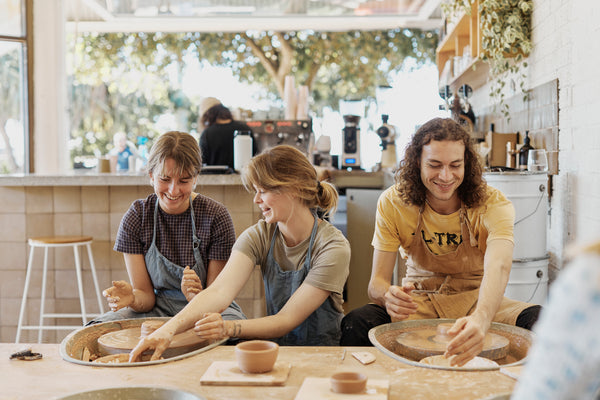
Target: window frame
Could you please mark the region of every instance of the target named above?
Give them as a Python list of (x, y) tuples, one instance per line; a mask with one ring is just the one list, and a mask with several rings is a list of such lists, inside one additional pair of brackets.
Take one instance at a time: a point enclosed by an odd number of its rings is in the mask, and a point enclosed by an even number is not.
[(33, 156), (32, 152), (33, 146), (33, 129), (34, 125), (33, 114), (34, 103), (33, 88), (33, 9), (33, 0), (21, 0), (21, 7), (22, 25), (24, 28), (24, 35), (18, 36), (4, 35), (0, 34), (0, 42), (14, 42), (22, 45), (22, 85), (23, 89), (22, 98), (24, 138), (24, 148), (23, 173), (28, 173), (33, 172)]

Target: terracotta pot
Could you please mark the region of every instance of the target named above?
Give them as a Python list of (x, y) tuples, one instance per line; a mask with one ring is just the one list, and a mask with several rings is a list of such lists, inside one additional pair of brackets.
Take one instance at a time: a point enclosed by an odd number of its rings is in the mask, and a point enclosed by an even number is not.
[(359, 393), (363, 392), (366, 388), (367, 380), (367, 376), (361, 373), (357, 372), (341, 372), (335, 374), (331, 376), (331, 390), (336, 393), (341, 393), (348, 394)]
[(276, 342), (261, 340), (252, 340), (239, 343), (235, 348), (235, 356), (240, 370), (246, 373), (264, 373), (272, 370), (278, 355), (279, 346)]

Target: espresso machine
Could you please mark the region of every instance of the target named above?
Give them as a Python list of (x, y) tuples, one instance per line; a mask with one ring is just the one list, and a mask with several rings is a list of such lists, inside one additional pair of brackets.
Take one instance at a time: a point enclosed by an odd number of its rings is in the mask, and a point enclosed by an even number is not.
[(292, 146), (298, 149), (308, 156), (314, 145), (314, 136), (312, 130), (312, 120), (250, 120), (245, 122), (252, 130), (254, 138), (257, 143), (257, 152), (259, 153), (268, 148), (283, 144)]
[(364, 103), (360, 100), (345, 100), (340, 102), (340, 111), (343, 117), (344, 122), (344, 126), (342, 130), (342, 151), (341, 168), (346, 169), (361, 169), (360, 146), (360, 123), (361, 117), (364, 113)]

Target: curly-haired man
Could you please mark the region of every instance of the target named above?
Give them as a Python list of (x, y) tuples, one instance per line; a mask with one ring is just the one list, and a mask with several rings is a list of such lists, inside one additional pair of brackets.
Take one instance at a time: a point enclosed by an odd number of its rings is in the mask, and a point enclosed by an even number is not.
[[(461, 366), (480, 353), (483, 348), (483, 340), (493, 321), (531, 329), (539, 313), (541, 306), (504, 298), (504, 294), (512, 264), (514, 212), (513, 204), (498, 190), (488, 186), (482, 176), (483, 170), (468, 134), (460, 125), (451, 119), (436, 118), (422, 125), (411, 139), (395, 177), (396, 184), (385, 191), (378, 200), (375, 231), (372, 243), (374, 250), (372, 272), (368, 288), (369, 297), (373, 302), (350, 312), (343, 320), (341, 345), (369, 345), (368, 330), (381, 324), (409, 319), (449, 318), (457, 320), (448, 333), (454, 338), (448, 343), (445, 355), (452, 358), (450, 364)], [(401, 286), (391, 284), (399, 249), (406, 259), (407, 271)]]

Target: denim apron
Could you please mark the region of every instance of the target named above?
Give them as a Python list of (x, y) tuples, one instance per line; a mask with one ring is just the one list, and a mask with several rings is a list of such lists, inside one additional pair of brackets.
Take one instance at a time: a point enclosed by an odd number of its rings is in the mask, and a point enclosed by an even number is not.
[[(263, 273), (267, 311), (267, 315), (276, 315), (304, 281), (310, 269), (310, 261), (318, 224), (318, 217), (314, 215), (315, 220), (311, 234), (307, 255), (302, 268), (296, 271), (283, 271), (273, 256), (274, 243), (279, 231), (277, 226), (271, 240), (270, 247)], [(338, 346), (341, 334), (340, 325), (343, 314), (335, 310), (328, 297), (307, 319), (289, 333), (275, 340), (279, 345)]]
[[(156, 245), (157, 218), (159, 205), (159, 201), (157, 198), (154, 213), (153, 236), (151, 245), (144, 257), (147, 269), (154, 288), (155, 298), (155, 307), (150, 313), (155, 312), (159, 314), (153, 316), (172, 316), (178, 313), (188, 303), (181, 289), (181, 283), (184, 267), (177, 265), (160, 253)], [(192, 196), (190, 196), (190, 211), (192, 227), (192, 231), (193, 253), (195, 261), (194, 265), (189, 267), (199, 276), (204, 289), (206, 286), (206, 272), (200, 252), (200, 240), (197, 236), (195, 222), (194, 210), (192, 204)]]
[[(153, 237), (151, 245), (144, 257), (147, 270), (151, 279), (155, 295), (155, 305), (152, 310), (142, 313), (136, 312), (128, 307), (122, 309), (115, 312), (109, 312), (95, 319), (92, 323), (104, 322), (123, 319), (157, 317), (172, 317), (184, 308), (189, 303), (181, 290), (181, 283), (184, 267), (177, 265), (160, 253), (156, 245), (156, 231), (159, 202), (157, 197), (154, 212)], [(190, 195), (190, 209), (192, 229), (193, 255), (196, 263), (190, 268), (196, 272), (202, 283), (202, 287), (206, 289), (206, 272), (200, 252), (200, 239), (197, 237), (192, 199)], [(237, 303), (233, 302), (221, 315), (226, 320), (247, 319)]]

